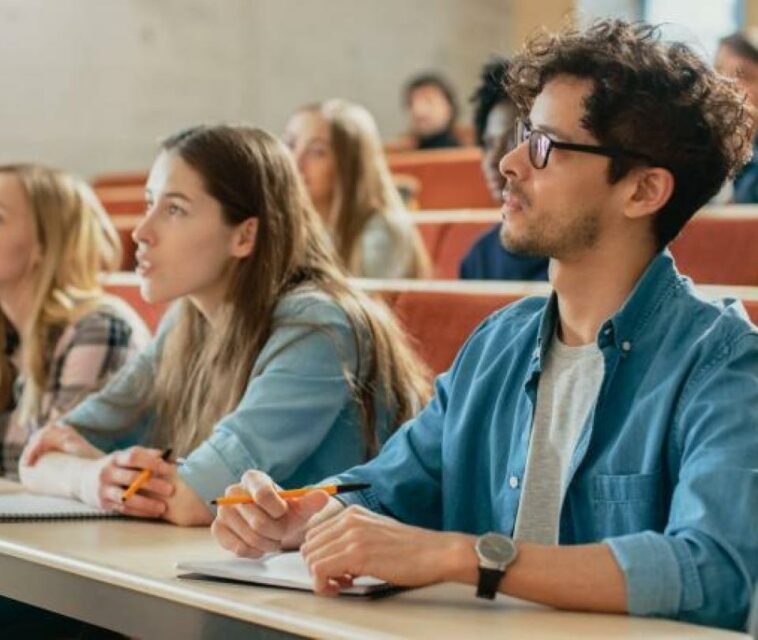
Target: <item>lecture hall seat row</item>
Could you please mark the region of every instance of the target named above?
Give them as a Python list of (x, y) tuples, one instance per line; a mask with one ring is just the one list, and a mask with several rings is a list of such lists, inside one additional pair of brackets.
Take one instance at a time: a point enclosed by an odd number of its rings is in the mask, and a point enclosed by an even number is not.
[[(705, 209), (690, 221), (671, 247), (679, 269), (700, 284), (758, 286), (758, 206), (733, 206)], [(476, 211), (465, 210), (454, 212), (419, 212), (413, 216), (433, 263), (435, 279), (457, 279), (460, 262), (476, 239), (500, 220), (500, 213), (494, 210)], [(124, 244), (123, 270), (131, 270), (134, 266), (134, 244), (131, 238), (131, 233), (140, 216), (131, 215), (113, 217)]]
[[(492, 200), (481, 173), (481, 151), (476, 147), (460, 147), (462, 148), (421, 151), (391, 152), (387, 154), (388, 164), (401, 190), (409, 189), (414, 208), (422, 210), (435, 209), (485, 208), (492, 206)], [(147, 176), (146, 171), (105, 174), (94, 178), (92, 184), (107, 211), (113, 215), (139, 214), (144, 208), (144, 187)]]
[[(355, 279), (351, 281), (364, 290), (385, 300), (411, 336), (420, 354), (436, 374), (445, 371), (466, 339), (481, 321), (498, 309), (527, 296), (548, 294), (550, 290), (548, 283), (536, 282), (514, 282), (386, 280)], [(139, 312), (154, 332), (167, 305), (154, 305), (144, 302), (139, 294), (138, 281), (136, 274), (123, 272), (109, 275), (105, 286), (110, 292), (123, 298)], [(706, 285), (698, 288), (709, 299), (728, 297), (740, 299), (744, 303), (753, 322), (758, 324), (758, 287), (724, 287)]]

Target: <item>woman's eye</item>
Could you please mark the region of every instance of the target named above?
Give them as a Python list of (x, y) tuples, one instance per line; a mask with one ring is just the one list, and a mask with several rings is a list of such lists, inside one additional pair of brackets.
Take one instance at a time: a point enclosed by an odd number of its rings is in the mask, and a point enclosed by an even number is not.
[(173, 204), (169, 204), (167, 209), (170, 216), (178, 216), (185, 215), (186, 211), (182, 208), (177, 205)]
[(312, 147), (308, 149), (308, 154), (314, 157), (321, 158), (328, 156), (328, 149), (324, 147), (320, 146), (318, 147)]

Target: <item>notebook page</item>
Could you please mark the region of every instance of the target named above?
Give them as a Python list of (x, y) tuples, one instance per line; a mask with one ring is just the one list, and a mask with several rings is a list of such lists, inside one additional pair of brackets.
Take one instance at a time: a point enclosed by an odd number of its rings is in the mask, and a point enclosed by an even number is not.
[(0, 494), (0, 520), (89, 518), (96, 517), (112, 517), (120, 515), (99, 509), (71, 499), (23, 492)]
[[(198, 562), (179, 562), (176, 569), (214, 577), (264, 585), (277, 586), (310, 591), (313, 587), (313, 580), (299, 551), (286, 553), (270, 554), (260, 559), (232, 558), (218, 561)], [(347, 594), (366, 594), (389, 587), (386, 582), (372, 577), (360, 577), (355, 580), (352, 588), (342, 590)]]

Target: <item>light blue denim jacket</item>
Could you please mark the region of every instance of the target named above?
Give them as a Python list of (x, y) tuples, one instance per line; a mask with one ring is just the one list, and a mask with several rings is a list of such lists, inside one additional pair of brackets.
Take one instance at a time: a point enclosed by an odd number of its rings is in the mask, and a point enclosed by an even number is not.
[[(560, 516), (560, 545), (606, 541), (625, 575), (629, 613), (677, 618), (704, 624), (736, 628), (745, 626), (751, 591), (758, 575), (758, 333), (738, 301), (706, 302), (696, 293), (690, 281), (677, 273), (668, 251), (656, 256), (621, 309), (601, 326), (596, 340), (605, 360), (605, 377), (571, 459), (567, 489)], [(337, 476), (339, 482), (370, 482), (372, 489), (340, 497), (346, 503), (356, 503), (422, 527), (480, 534), (492, 530), (512, 535), (520, 501), (540, 371), (556, 323), (556, 298), (529, 298), (503, 309), (486, 320), (467, 341), (449, 371), (437, 378), (434, 398), (417, 418), (405, 424), (387, 443), (375, 460)]]
[[(358, 407), (345, 380), (342, 366), (354, 374), (358, 365), (356, 335), (343, 310), (331, 299), (311, 289), (298, 291), (284, 297), (275, 308), (272, 334), (253, 365), (247, 388), (237, 408), (215, 425), (209, 438), (189, 455), (179, 469), (180, 475), (202, 499), (209, 500), (221, 494), (248, 469), (261, 469), (285, 487), (303, 486), (366, 460), (365, 448)], [(142, 354), (134, 359), (101, 391), (90, 396), (64, 416), (63, 420), (79, 428), (90, 441), (107, 451), (139, 443), (150, 444), (155, 421), (154, 407), (145, 404), (154, 379), (164, 340), (176, 317), (173, 309), (162, 322), (156, 337)], [(377, 428), (381, 442), (385, 440), (391, 429), (391, 411), (377, 398)], [(363, 359), (369, 347), (364, 336), (361, 349)], [(367, 370), (365, 358), (361, 370)]]

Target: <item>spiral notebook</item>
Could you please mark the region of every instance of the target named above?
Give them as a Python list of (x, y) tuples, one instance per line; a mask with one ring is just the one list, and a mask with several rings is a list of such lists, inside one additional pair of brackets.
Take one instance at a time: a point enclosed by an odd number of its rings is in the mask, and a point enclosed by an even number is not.
[(119, 513), (102, 510), (68, 498), (55, 497), (23, 492), (0, 494), (0, 522), (32, 521), (39, 520), (71, 520), (101, 518), (113, 518), (124, 517)]
[[(179, 575), (179, 577), (193, 577), (197, 575), (265, 586), (270, 586), (309, 591), (313, 591), (313, 580), (303, 559), (299, 552), (286, 552), (267, 555), (257, 560), (241, 558), (234, 558), (212, 561), (186, 561), (177, 563), (176, 567), (179, 572), (190, 572), (195, 575)], [(353, 586), (342, 590), (341, 595), (376, 595), (383, 592), (397, 591), (393, 585), (373, 577), (365, 576), (354, 579)]]

